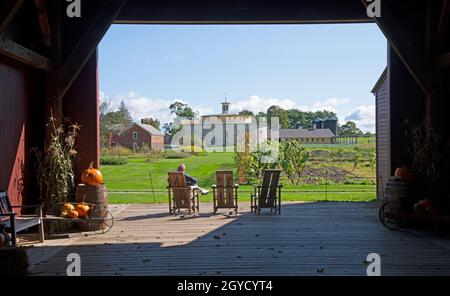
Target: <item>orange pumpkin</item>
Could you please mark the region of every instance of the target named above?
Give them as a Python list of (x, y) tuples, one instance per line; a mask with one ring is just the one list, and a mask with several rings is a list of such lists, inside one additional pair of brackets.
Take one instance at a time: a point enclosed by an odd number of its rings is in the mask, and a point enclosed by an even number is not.
[(433, 206), (432, 202), (427, 199), (423, 199), (425, 200), (421, 200), (417, 203), (420, 205), (424, 207), (425, 209)]
[(103, 183), (103, 177), (101, 172), (93, 167), (93, 163), (91, 163), (89, 168), (82, 173), (81, 178), (82, 183), (89, 185), (93, 185), (94, 186), (99, 185)]
[(77, 211), (71, 211), (67, 213), (68, 217), (71, 218), (77, 218), (79, 215)]
[(62, 212), (67, 212), (72, 211), (74, 210), (74, 206), (70, 203), (65, 203), (62, 208), (61, 211)]
[(425, 213), (428, 214), (432, 215), (436, 215), (437, 213), (437, 211), (433, 204), (430, 200), (426, 199), (422, 200), (420, 200), (417, 204), (423, 208)]
[(84, 203), (78, 203), (75, 207), (75, 211), (77, 212), (79, 217), (83, 217), (86, 218), (88, 214), (89, 209), (90, 209), (88, 205)]
[(400, 167), (395, 170), (395, 174), (393, 175), (400, 177), (404, 181), (412, 181), (413, 179), (412, 175), (409, 169), (404, 166), (402, 167)]
[(419, 215), (422, 215), (426, 213), (425, 207), (418, 202), (418, 203), (415, 204), (413, 208), (414, 212)]

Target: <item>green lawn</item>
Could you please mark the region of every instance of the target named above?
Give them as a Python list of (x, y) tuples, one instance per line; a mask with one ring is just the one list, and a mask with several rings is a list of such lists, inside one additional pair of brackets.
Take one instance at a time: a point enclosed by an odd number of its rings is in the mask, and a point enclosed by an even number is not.
[[(167, 172), (175, 170), (180, 163), (184, 163), (187, 168), (187, 173), (194, 177), (199, 179), (199, 185), (208, 189), (215, 181), (215, 171), (221, 169), (234, 169), (234, 153), (208, 153), (208, 156), (193, 156), (182, 159), (162, 159), (150, 162), (144, 157), (130, 158), (127, 165), (102, 165), (101, 167), (108, 190), (110, 203), (142, 203), (167, 202)], [(297, 200), (310, 201), (326, 200), (343, 201), (367, 201), (375, 198), (375, 185), (315, 184), (290, 185), (283, 181), (284, 188), (282, 196), (283, 200), (293, 201)], [(246, 201), (250, 200), (250, 192), (254, 189), (249, 185), (244, 185), (239, 187), (239, 200)], [(212, 201), (212, 194), (201, 196), (201, 201)], [(153, 184), (154, 193), (152, 193), (151, 180)], [(316, 162), (310, 166), (317, 166)], [(150, 181), (150, 172), (152, 177)]]

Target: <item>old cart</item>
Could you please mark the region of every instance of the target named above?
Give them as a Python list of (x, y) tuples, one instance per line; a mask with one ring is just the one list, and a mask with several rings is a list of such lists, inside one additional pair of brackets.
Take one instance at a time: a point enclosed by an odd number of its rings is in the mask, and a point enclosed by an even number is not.
[(389, 178), (383, 191), (383, 202), (379, 210), (379, 219), (383, 226), (392, 230), (397, 230), (409, 226), (430, 226), (434, 228), (436, 232), (440, 232), (440, 226), (450, 226), (450, 216), (436, 213), (428, 213), (424, 210), (419, 211), (415, 208), (415, 204), (419, 202), (421, 193), (418, 183), (402, 181), (398, 176)]
[[(113, 226), (114, 222), (114, 218), (111, 212), (109, 212), (105, 206), (89, 203), (84, 203), (89, 206), (89, 210), (86, 217), (75, 218), (65, 217), (61, 217), (61, 213), (63, 206), (68, 202), (59, 202), (49, 207), (43, 219), (45, 221), (50, 223), (50, 228), (49, 235), (52, 236), (55, 222), (61, 222), (74, 225), (73, 224), (77, 225), (80, 229), (85, 231), (89, 231), (93, 234), (105, 233), (109, 231)], [(70, 203), (75, 207), (78, 203)]]

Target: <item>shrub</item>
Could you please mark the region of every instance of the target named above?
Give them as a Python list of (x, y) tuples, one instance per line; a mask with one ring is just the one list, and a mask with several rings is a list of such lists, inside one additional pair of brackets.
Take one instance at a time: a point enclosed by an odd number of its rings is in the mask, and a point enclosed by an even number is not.
[(125, 147), (121, 146), (114, 146), (116, 147), (105, 148), (107, 147), (101, 148), (101, 155), (104, 156), (129, 156), (133, 155), (133, 151)]
[(178, 151), (190, 153), (200, 153), (204, 151), (202, 147), (198, 146), (182, 146), (176, 149), (178, 150)]
[(135, 153), (141, 153), (146, 154), (151, 152), (151, 150), (148, 144), (144, 143), (136, 149)]
[(147, 161), (149, 161), (149, 162), (164, 158), (166, 157), (166, 155), (164, 151), (157, 150), (159, 151), (150, 151), (147, 155)]
[(180, 153), (187, 153), (191, 155), (200, 156), (206, 156), (207, 154), (207, 153), (202, 147), (193, 145), (195, 146), (182, 146), (178, 147), (173, 151)]
[(103, 165), (124, 165), (128, 163), (128, 158), (124, 156), (104, 156), (100, 158), (100, 164)]
[(190, 154), (185, 152), (181, 152), (167, 151), (165, 154), (165, 158), (170, 159), (180, 159), (187, 158), (191, 156)]

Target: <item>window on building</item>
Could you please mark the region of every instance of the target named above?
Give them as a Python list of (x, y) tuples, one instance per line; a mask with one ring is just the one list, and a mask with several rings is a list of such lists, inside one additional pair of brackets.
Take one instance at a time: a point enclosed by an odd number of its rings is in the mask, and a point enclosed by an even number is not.
[(138, 144), (137, 143), (133, 143), (133, 151), (137, 151), (138, 147)]
[(322, 138), (322, 142), (324, 142), (324, 140), (326, 139)]
[(133, 132), (133, 139), (138, 139), (138, 133), (137, 132)]

